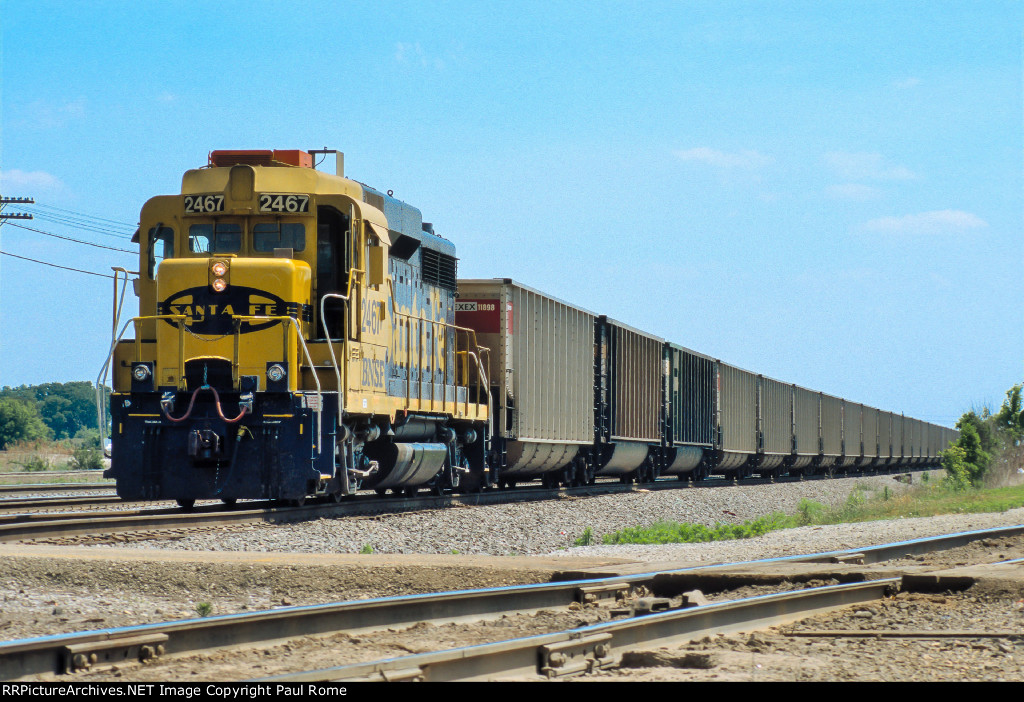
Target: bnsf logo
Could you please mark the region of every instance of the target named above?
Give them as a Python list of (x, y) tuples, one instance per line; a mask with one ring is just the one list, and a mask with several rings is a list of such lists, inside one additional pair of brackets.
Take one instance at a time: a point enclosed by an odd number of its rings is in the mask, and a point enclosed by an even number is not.
[(387, 362), (384, 360), (362, 358), (361, 367), (362, 385), (365, 387), (384, 388), (385, 373)]

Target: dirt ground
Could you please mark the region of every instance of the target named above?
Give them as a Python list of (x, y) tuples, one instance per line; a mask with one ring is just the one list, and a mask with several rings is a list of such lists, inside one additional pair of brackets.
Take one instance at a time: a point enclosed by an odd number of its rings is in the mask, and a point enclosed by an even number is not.
[[(349, 554), (340, 555), (224, 552), (214, 553), (129, 549), (83, 550), (65, 547), (0, 544), (0, 597), (0, 639), (7, 640), (196, 617), (199, 605), (210, 604), (209, 614), (226, 614), (279, 607), (549, 581), (551, 574), (570, 565), (567, 559), (473, 556)], [(616, 558), (574, 560), (579, 567), (613, 564)]]
[[(8, 639), (195, 617), (199, 606), (209, 604), (212, 615), (374, 597), (548, 581), (558, 570), (615, 565), (615, 559), (552, 559), (460, 556), (308, 555), (264, 553), (198, 553), (129, 549), (87, 550), (39, 545), (0, 545), (2, 607), (0, 611), (0, 638)], [(1024, 681), (1024, 585), (1019, 580), (986, 582), (961, 593), (903, 593), (878, 603), (807, 620), (788, 627), (750, 634), (709, 637), (683, 646), (625, 653), (622, 668), (573, 679), (581, 681), (1007, 680)], [(444, 649), (577, 627), (610, 619), (608, 608), (593, 606), (505, 617), (471, 626), (418, 624), (406, 630), (303, 638), (261, 649), (219, 652), (76, 675), (76, 682), (107, 680), (236, 680)], [(1002, 537), (937, 554), (900, 559), (905, 566), (950, 567), (1024, 557), (1024, 539)], [(894, 631), (955, 631), (964, 634), (944, 639), (859, 637), (819, 633), (823, 631)], [(787, 583), (706, 594), (712, 599), (730, 599), (799, 587)], [(979, 631), (1005, 632), (993, 637), (968, 636)], [(814, 636), (797, 636), (797, 632), (820, 632)]]

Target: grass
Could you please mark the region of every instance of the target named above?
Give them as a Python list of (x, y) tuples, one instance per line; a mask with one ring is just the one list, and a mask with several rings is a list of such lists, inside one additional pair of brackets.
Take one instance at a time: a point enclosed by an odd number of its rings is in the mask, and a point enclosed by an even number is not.
[[(945, 514), (1000, 512), (1024, 506), (1024, 484), (1008, 487), (974, 489), (960, 492), (947, 489), (941, 480), (923, 480), (920, 484), (902, 492), (887, 487), (874, 495), (863, 485), (856, 486), (844, 504), (832, 507), (810, 500), (801, 500), (795, 514), (789, 515), (779, 512), (739, 524), (719, 523), (711, 527), (699, 524), (664, 521), (643, 527), (632, 527), (601, 537), (600, 542), (607, 545), (638, 544), (694, 543), (749, 538), (762, 535), (772, 531), (803, 526), (857, 522), (906, 517), (924, 517)], [(573, 544), (580, 546), (597, 544), (598, 540), (589, 526)]]

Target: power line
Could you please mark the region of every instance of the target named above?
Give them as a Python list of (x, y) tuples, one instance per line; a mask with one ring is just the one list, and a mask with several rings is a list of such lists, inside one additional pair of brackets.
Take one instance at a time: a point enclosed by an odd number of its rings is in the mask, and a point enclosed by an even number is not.
[(65, 225), (93, 232), (124, 239), (130, 238), (134, 230), (133, 228), (132, 232), (112, 230), (109, 226), (95, 223), (86, 219), (82, 219), (60, 215), (54, 215), (49, 213), (36, 211), (35, 216), (40, 219)]
[(53, 210), (75, 216), (105, 222), (119, 226), (125, 227), (134, 230), (137, 225), (87, 214), (50, 205), (38, 203), (34, 206), (48, 210)]
[(60, 265), (48, 262), (21, 256), (0, 250), (0, 254), (23, 260), (34, 262), (40, 264), (65, 270), (87, 274), (110, 279), (114, 279), (114, 276), (84, 270)]
[(95, 243), (61, 235), (22, 225), (8, 222), (9, 225), (22, 229), (34, 232), (48, 236), (60, 239), (104, 249), (132, 254), (136, 254), (139, 252), (130, 250), (102, 245)]

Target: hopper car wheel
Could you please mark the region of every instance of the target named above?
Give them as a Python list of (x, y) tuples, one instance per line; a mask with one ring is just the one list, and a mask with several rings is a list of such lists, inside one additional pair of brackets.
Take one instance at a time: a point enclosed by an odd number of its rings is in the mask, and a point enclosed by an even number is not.
[(418, 492), (418, 488), (414, 487), (406, 487), (402, 492), (403, 495), (407, 497), (415, 497)]
[(575, 485), (576, 466), (574, 463), (562, 468), (560, 480), (563, 486), (568, 487)]
[(584, 471), (584, 485), (591, 485), (595, 484), (596, 480), (596, 469), (592, 466), (588, 465)]
[(227, 507), (231, 507), (235, 506), (237, 502), (237, 498), (221, 498), (221, 502)]
[(387, 492), (387, 488), (376, 488), (375, 491), (377, 495), (381, 497), (385, 496)]
[(175, 501), (185, 512), (191, 511), (194, 507), (195, 503), (195, 499), (179, 499)]

